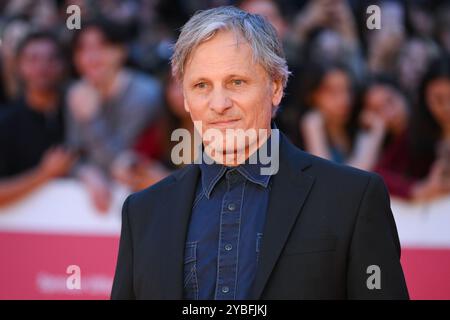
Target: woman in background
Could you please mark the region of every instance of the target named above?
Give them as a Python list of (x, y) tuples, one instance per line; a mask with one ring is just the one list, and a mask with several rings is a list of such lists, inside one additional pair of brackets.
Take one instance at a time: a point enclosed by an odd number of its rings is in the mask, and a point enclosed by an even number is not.
[[(314, 155), (337, 162), (346, 164), (367, 170), (373, 166), (385, 133), (384, 123), (381, 118), (372, 112), (365, 112), (359, 115), (354, 105), (354, 86), (351, 74), (345, 66), (334, 64), (329, 65), (316, 65), (304, 73), (304, 80), (301, 88), (304, 113), (300, 120), (299, 125), (304, 149)], [(358, 122), (363, 129), (358, 131)]]
[(414, 110), (409, 138), (409, 142), (401, 145), (396, 149), (385, 154), (376, 169), (384, 178), (391, 194), (404, 198), (416, 201), (427, 201), (450, 194), (450, 58), (448, 55), (433, 62), (424, 77), (419, 92), (419, 102)]
[[(171, 155), (174, 146), (180, 142), (175, 141), (171, 141), (171, 136), (175, 129), (184, 129), (188, 131), (190, 137), (194, 137), (194, 126), (189, 114), (184, 107), (184, 98), (181, 86), (179, 82), (167, 72), (164, 83), (164, 109), (162, 115), (152, 124), (143, 133), (137, 140), (132, 152), (121, 158), (115, 166), (114, 171), (116, 178), (131, 187), (132, 190), (137, 191), (145, 188), (157, 182), (166, 176), (177, 167), (172, 160)], [(194, 144), (191, 140), (191, 157), (193, 160), (194, 154)]]
[(391, 156), (406, 145), (408, 140), (408, 133), (410, 113), (409, 101), (403, 92), (395, 81), (389, 77), (380, 75), (382, 76), (375, 76), (370, 80), (362, 94), (362, 112), (374, 114), (383, 121), (385, 130), (383, 142), (378, 151), (379, 156), (374, 163), (372, 167), (367, 168), (367, 170), (373, 170), (382, 164), (391, 162)]

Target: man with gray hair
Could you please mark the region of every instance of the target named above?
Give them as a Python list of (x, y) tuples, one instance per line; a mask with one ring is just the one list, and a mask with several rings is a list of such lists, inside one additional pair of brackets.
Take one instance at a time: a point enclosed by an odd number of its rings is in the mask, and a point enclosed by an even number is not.
[[(385, 186), (378, 175), (335, 164), (308, 154), (294, 147), (276, 128), (272, 119), (281, 101), (289, 73), (280, 42), (273, 27), (262, 16), (250, 14), (233, 7), (220, 7), (196, 13), (182, 28), (172, 59), (172, 71), (182, 85), (186, 110), (190, 115), (201, 138), (204, 155), (150, 188), (129, 196), (123, 206), (121, 236), (117, 266), (111, 297), (117, 299), (406, 299), (408, 294), (400, 262), (400, 245)], [(265, 173), (267, 158), (276, 169)], [(267, 149), (271, 150), (267, 157), (263, 157)]]

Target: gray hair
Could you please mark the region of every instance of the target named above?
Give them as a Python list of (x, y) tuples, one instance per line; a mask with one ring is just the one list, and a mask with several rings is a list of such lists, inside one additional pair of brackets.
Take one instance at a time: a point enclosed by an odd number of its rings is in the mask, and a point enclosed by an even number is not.
[(193, 50), (201, 43), (213, 37), (219, 30), (231, 30), (244, 37), (252, 49), (253, 57), (254, 61), (260, 63), (273, 79), (280, 79), (284, 89), (286, 86), (288, 77), (290, 73), (286, 61), (281, 43), (273, 26), (264, 18), (260, 15), (256, 14), (251, 14), (232, 6), (224, 6), (196, 12), (182, 28), (180, 35), (175, 45), (173, 54), (171, 60), (172, 72), (175, 77), (181, 80), (183, 76), (185, 64)]

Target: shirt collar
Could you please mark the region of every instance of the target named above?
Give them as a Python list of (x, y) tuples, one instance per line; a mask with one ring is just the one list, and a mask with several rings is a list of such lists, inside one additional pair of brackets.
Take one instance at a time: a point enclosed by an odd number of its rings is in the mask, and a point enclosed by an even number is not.
[[(265, 188), (268, 187), (271, 175), (265, 175), (261, 174), (261, 170), (265, 165), (261, 164), (258, 157), (258, 161), (255, 163), (249, 163), (249, 158), (243, 163), (235, 167), (228, 167), (221, 164), (215, 162), (211, 164), (207, 164), (204, 160), (200, 164), (202, 184), (203, 189), (205, 196), (209, 199), (212, 192), (214, 188), (222, 177), (228, 171), (236, 170), (242, 175), (249, 181), (253, 183), (257, 184)], [(270, 135), (265, 144), (270, 144), (271, 140), (271, 136)], [(203, 156), (207, 156), (206, 154)]]

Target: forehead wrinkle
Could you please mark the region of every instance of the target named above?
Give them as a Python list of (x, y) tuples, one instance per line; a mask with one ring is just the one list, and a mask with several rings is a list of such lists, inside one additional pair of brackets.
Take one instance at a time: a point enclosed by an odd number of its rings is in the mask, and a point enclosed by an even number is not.
[[(251, 48), (247, 41), (232, 41), (232, 44), (228, 41), (225, 43), (220, 43), (219, 47), (214, 49), (219, 54), (215, 55), (215, 59), (211, 60), (207, 54), (203, 52), (202, 47), (197, 48), (193, 53), (187, 65), (195, 66), (195, 70), (194, 77), (199, 77), (196, 75), (205, 72), (208, 73), (212, 72), (217, 75), (217, 69), (223, 69), (223, 73), (238, 75), (244, 73), (247, 75), (254, 74), (253, 69), (255, 62), (252, 58)], [(247, 58), (243, 64), (241, 57), (232, 57), (231, 60), (228, 54), (227, 56), (219, 55), (222, 51), (221, 48), (228, 48), (231, 46), (236, 46), (236, 49), (243, 49), (240, 45), (242, 44), (247, 45), (248, 50), (244, 53)], [(242, 50), (241, 53), (236, 52), (236, 55), (242, 54)], [(248, 63), (249, 59), (251, 63)]]
[[(251, 45), (249, 43), (240, 32), (232, 29), (225, 29), (221, 30), (218, 30), (213, 36), (202, 42), (197, 45), (192, 51), (189, 55), (185, 62), (185, 68), (194, 60), (194, 57), (202, 54), (202, 50), (204, 45), (212, 41), (217, 41), (217, 37), (220, 37), (224, 35), (224, 33), (231, 33), (234, 39), (232, 40), (228, 38), (225, 42), (221, 41), (218, 43), (220, 48), (215, 48), (215, 51), (219, 51), (219, 57), (221, 57), (221, 49), (227, 49), (234, 46), (237, 50), (241, 48), (241, 45), (246, 45), (250, 52), (251, 62), (253, 64), (255, 63), (254, 56)], [(204, 66), (207, 61), (209, 61), (208, 56), (201, 61), (200, 66)]]
[(211, 74), (214, 77), (225, 77), (231, 75), (235, 75), (250, 76), (254, 74), (254, 68), (250, 68), (250, 64), (246, 63), (242, 63), (239, 60), (230, 62), (231, 61), (224, 59), (219, 60), (221, 61), (207, 61), (200, 63), (196, 65), (196, 71), (192, 72), (193, 78), (209, 78)]

